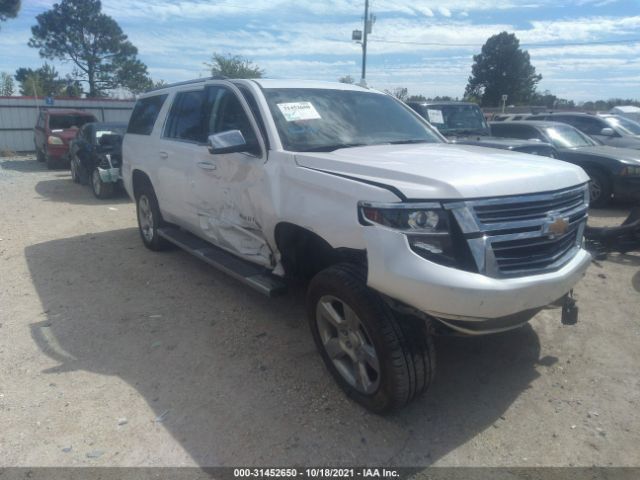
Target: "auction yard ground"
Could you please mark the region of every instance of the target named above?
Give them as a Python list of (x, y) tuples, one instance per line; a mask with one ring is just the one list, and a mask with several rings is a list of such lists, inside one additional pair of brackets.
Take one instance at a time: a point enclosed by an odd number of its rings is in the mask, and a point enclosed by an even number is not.
[[(575, 291), (581, 315), (577, 326), (562, 326), (558, 309), (543, 310), (528, 326), (509, 333), (482, 338), (436, 338), (438, 370), (432, 390), (405, 410), (386, 417), (374, 416), (346, 399), (325, 370), (307, 329), (303, 291), (295, 291), (280, 299), (267, 299), (179, 250), (156, 254), (143, 248), (136, 229), (134, 205), (123, 195), (108, 201), (95, 200), (88, 187), (73, 184), (67, 171), (48, 171), (31, 157), (0, 158), (0, 466), (361, 465), (618, 466), (640, 466), (640, 254), (612, 255), (605, 261), (594, 263)], [(618, 225), (628, 212), (622, 204), (610, 210), (590, 212), (592, 224)]]

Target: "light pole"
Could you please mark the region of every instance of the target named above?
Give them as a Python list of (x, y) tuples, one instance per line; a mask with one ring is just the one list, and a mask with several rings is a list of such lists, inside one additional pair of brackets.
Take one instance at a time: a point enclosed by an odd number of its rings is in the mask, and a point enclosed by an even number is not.
[(375, 17), (369, 13), (369, 0), (365, 0), (364, 25), (363, 31), (358, 30), (354, 30), (352, 34), (352, 40), (362, 45), (362, 69), (360, 85), (366, 86), (366, 66), (367, 44), (368, 33), (369, 35), (372, 31), (372, 26), (375, 21)]

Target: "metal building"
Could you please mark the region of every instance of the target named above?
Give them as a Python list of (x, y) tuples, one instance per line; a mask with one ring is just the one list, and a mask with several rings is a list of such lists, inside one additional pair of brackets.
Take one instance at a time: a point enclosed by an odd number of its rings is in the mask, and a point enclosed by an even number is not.
[(0, 97), (0, 151), (5, 150), (16, 152), (27, 152), (34, 151), (34, 138), (33, 131), (39, 111), (43, 109), (74, 109), (86, 111), (94, 114), (99, 121), (127, 122), (136, 100), (99, 99), (57, 98), (53, 99), (29, 97)]

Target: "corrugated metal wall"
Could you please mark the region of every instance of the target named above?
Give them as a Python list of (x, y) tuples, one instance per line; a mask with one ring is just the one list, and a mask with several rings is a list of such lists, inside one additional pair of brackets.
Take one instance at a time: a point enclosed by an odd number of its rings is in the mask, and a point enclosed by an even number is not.
[(55, 99), (54, 105), (46, 105), (44, 98), (35, 99), (31, 97), (0, 97), (0, 150), (8, 150), (16, 152), (28, 152), (34, 150), (34, 142), (33, 131), (38, 115), (39, 109), (47, 108), (51, 110), (63, 108), (69, 108), (91, 112), (101, 121), (110, 121), (127, 122), (135, 103), (135, 100), (89, 99)]

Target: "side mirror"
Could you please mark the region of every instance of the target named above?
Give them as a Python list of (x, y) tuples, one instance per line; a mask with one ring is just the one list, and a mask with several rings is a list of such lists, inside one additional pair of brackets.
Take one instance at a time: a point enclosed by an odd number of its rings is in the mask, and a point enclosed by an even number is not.
[(600, 135), (610, 137), (612, 137), (616, 135), (614, 130), (612, 128), (606, 127), (601, 130)]
[(246, 152), (252, 152), (256, 150), (256, 145), (252, 145), (247, 142), (240, 130), (231, 130), (210, 135), (208, 138), (208, 149), (211, 154), (222, 154)]

